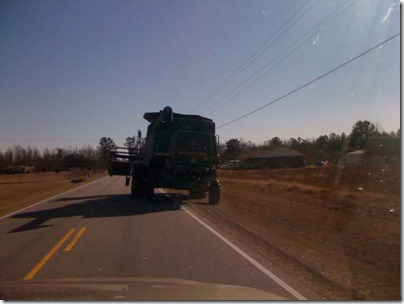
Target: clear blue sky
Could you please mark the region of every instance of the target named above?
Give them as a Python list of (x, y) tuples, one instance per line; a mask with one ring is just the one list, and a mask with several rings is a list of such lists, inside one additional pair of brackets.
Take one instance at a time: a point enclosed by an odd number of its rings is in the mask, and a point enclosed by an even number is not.
[[(214, 119), (219, 126), (280, 97), (400, 32), (400, 2), (391, 0), (370, 1), (334, 0), (263, 1), (257, 0), (199, 1), (195, 0), (127, 1), (50, 0), (26, 1), (2, 0), (0, 6), (0, 152), (16, 144), (34, 146), (40, 149), (48, 148), (91, 145), (96, 147), (102, 136), (110, 137), (121, 146), (126, 137), (137, 134), (139, 128), (145, 133), (147, 123), (142, 117), (144, 112), (158, 111), (169, 104), (175, 112), (200, 114)], [(309, 138), (331, 133), (350, 132), (353, 124), (359, 120), (368, 120), (377, 124), (386, 131), (397, 131), (400, 126), (400, 37), (392, 40), (350, 64), (270, 106), (246, 118), (217, 130), (222, 140), (241, 138), (259, 143), (276, 136), (285, 139), (292, 137)], [(217, 94), (210, 98), (206, 98), (253, 54), (261, 50), (262, 54)], [(251, 76), (271, 61), (278, 64), (253, 83)]]

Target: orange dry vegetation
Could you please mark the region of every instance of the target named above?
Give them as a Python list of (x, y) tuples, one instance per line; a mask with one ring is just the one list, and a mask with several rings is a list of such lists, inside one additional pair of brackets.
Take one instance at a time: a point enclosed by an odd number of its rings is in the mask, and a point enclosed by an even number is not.
[(222, 199), (220, 205), (212, 206), (189, 203), (190, 207), (236, 239), (245, 244), (317, 293), (326, 298), (334, 300), (349, 299), (400, 299), (400, 169), (376, 165), (372, 167), (311, 167), (295, 169), (224, 171), (220, 171), (219, 176), (222, 187)]
[(53, 172), (21, 174), (12, 174), (0, 175), (0, 217), (23, 208), (35, 203), (76, 187), (89, 182), (106, 175), (105, 173), (99, 173), (93, 174), (78, 184), (71, 182), (74, 177), (68, 172), (55, 173)]
[(400, 216), (400, 168), (385, 166), (375, 165), (366, 167), (354, 166), (343, 166), (311, 167), (295, 169), (265, 170), (222, 171), (220, 178), (223, 183), (241, 183), (257, 189), (266, 190), (267, 187), (274, 187), (281, 191), (293, 192), (308, 196), (307, 204), (318, 204), (339, 209), (343, 209), (352, 213), (360, 213), (361, 215), (372, 213), (379, 216), (396, 217)]

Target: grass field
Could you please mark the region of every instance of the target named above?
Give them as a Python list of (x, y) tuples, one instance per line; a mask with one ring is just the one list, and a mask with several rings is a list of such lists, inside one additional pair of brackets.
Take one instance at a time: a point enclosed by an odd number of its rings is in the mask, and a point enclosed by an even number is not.
[(376, 166), (362, 167), (356, 166), (346, 167), (331, 166), (325, 167), (310, 167), (295, 169), (238, 171), (222, 171), (220, 178), (222, 182), (228, 185), (232, 183), (239, 186), (248, 186), (252, 190), (248, 193), (268, 194), (274, 189), (279, 193), (286, 192), (299, 194), (305, 197), (306, 204), (316, 204), (331, 208), (341, 209), (347, 212), (392, 217), (397, 217), (400, 213), (400, 181), (400, 167)]
[(213, 207), (186, 201), (188, 205), (202, 216), (209, 219), (234, 238), (245, 244), (288, 273), (294, 276), (329, 299), (400, 299), (400, 169), (376, 165), (372, 167), (311, 167), (295, 169), (227, 171), (219, 171), (219, 177), (222, 187), (222, 199), (220, 205)]
[(57, 173), (53, 172), (21, 174), (14, 174), (0, 175), (0, 216), (3, 216), (37, 202), (56, 195), (92, 181), (106, 175), (106, 173), (101, 173), (78, 175), (76, 173), (64, 172)]

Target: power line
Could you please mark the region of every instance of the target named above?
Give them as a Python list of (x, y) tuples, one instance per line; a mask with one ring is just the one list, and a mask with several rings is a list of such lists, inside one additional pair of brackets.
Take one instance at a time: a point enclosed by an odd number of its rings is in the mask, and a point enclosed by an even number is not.
[[(17, 119), (13, 118), (13, 122), (25, 122), (36, 123), (57, 124), (95, 124), (93, 123), (102, 124), (115, 124), (130, 123), (133, 125), (139, 126), (143, 124), (139, 123), (133, 124), (133, 120), (126, 120), (106, 121), (94, 119), (94, 120), (57, 120), (53, 119), (49, 120), (40, 119), (42, 120), (36, 119)], [(6, 119), (2, 118), (4, 119), (0, 119), (0, 122), (6, 122)]]
[[(48, 142), (63, 141), (87, 141), (100, 140), (100, 138), (72, 138), (68, 139), (0, 139), (0, 142), (45, 142), (50, 141)], [(127, 138), (114, 138), (114, 140), (124, 140)]]
[[(249, 87), (268, 73), (287, 58), (295, 52), (309, 40), (310, 40), (313, 34), (318, 31), (318, 28), (327, 24), (326, 20), (343, 7), (348, 1), (339, 6), (333, 11), (308, 31), (300, 37), (293, 43), (276, 57), (271, 60), (263, 66), (248, 78), (241, 83), (211, 106), (208, 109), (212, 108), (215, 104), (219, 104), (220, 102), (224, 100), (240, 88), (242, 89), (226, 101), (211, 111), (206, 115), (210, 115), (218, 110), (241, 94), (245, 89)], [(330, 21), (333, 21), (352, 6), (353, 6), (354, 2), (352, 3), (334, 16)], [(285, 55), (283, 55), (299, 42), (306, 36), (308, 36), (307, 38)], [(261, 72), (262, 72), (258, 77), (257, 75)], [(248, 83), (251, 79), (252, 81)]]
[(193, 112), (199, 108), (208, 101), (213, 98), (225, 87), (238, 75), (242, 72), (255, 61), (267, 50), (280, 38), (294, 25), (315, 5), (321, 0), (317, 0), (316, 2), (311, 5), (308, 9), (272, 42), (270, 45), (266, 46), (273, 38), (277, 34), (282, 30), (282, 28), (286, 26), (288, 22), (297, 15), (309, 2), (309, 1), (306, 2), (285, 21), (265, 42), (251, 55), (227, 78), (214, 90), (203, 100), (190, 112)]
[(217, 129), (221, 128), (228, 125), (240, 120), (257, 112), (295, 93), (317, 81), (323, 78), (345, 66), (367, 54), (400, 35), (399, 33), (394, 35), (364, 52), (347, 61), (342, 64), (323, 74), (319, 76), (299, 87), (270, 102), (258, 108), (239, 117), (221, 125), (216, 128)]

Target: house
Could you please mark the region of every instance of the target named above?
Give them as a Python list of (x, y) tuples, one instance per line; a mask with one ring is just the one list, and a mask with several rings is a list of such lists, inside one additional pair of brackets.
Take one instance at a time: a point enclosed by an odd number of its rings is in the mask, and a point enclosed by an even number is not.
[(290, 168), (305, 167), (305, 158), (303, 154), (297, 151), (287, 147), (274, 147), (276, 148), (259, 151), (248, 153), (240, 156), (241, 167), (249, 169), (268, 168)]

